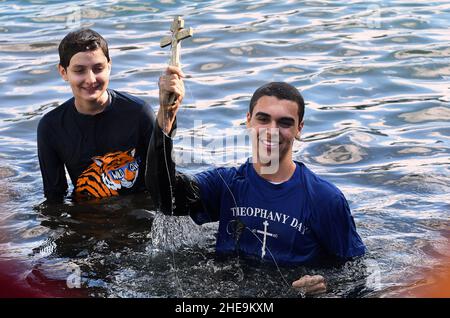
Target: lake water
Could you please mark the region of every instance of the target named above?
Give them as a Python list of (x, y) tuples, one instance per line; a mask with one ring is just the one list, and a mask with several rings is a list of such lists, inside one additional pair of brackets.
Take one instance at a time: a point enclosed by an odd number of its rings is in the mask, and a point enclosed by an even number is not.
[[(450, 3), (446, 1), (169, 1), (18, 1), (0, 0), (0, 261), (21, 264), (6, 274), (37, 293), (52, 291), (64, 296), (79, 295), (99, 297), (300, 297), (288, 284), (302, 274), (322, 274), (329, 280), (329, 292), (321, 297), (375, 297), (392, 296), (421, 278), (420, 273), (435, 266), (449, 252), (444, 242), (449, 235), (450, 191), (450, 82)], [(187, 93), (178, 117), (178, 131), (174, 149), (185, 158), (203, 156), (203, 160), (185, 160), (179, 164), (183, 170), (192, 173), (217, 165), (237, 165), (245, 159), (245, 145), (222, 142), (243, 135), (245, 115), (251, 95), (256, 88), (269, 81), (287, 81), (300, 89), (307, 103), (302, 141), (296, 143), (294, 157), (338, 186), (349, 200), (358, 230), (369, 251), (361, 261), (332, 269), (280, 268), (248, 264), (237, 259), (219, 260), (214, 257), (214, 235), (217, 223), (198, 228), (187, 218), (173, 219), (156, 214), (148, 194), (111, 199), (95, 204), (64, 204), (50, 207), (43, 205), (42, 183), (37, 156), (36, 129), (41, 116), (72, 96), (70, 89), (57, 73), (57, 45), (68, 32), (81, 26), (91, 27), (108, 39), (113, 65), (110, 87), (137, 95), (157, 109), (157, 79), (169, 60), (169, 48), (159, 48), (159, 40), (168, 33), (172, 17), (177, 14), (184, 15), (186, 26), (194, 27), (195, 35), (182, 43), (182, 61)], [(200, 145), (191, 145), (189, 137), (202, 135)]]

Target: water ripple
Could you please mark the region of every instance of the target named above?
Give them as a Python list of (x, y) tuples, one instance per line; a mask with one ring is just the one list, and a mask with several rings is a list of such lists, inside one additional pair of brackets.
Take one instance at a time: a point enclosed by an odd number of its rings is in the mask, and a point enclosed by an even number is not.
[[(339, 270), (326, 272), (334, 289), (328, 297), (381, 296), (392, 288), (405, 283), (411, 271), (432, 264), (441, 250), (442, 231), (448, 224), (450, 172), (449, 168), (450, 118), (450, 46), (448, 40), (450, 5), (446, 1), (410, 2), (406, 1), (386, 2), (272, 1), (163, 1), (141, 2), (117, 0), (64, 2), (0, 1), (0, 149), (0, 232), (1, 256), (35, 259), (29, 280), (38, 284), (36, 272), (65, 281), (70, 260), (82, 267), (85, 286), (97, 296), (142, 297), (169, 297), (184, 295), (193, 297), (242, 296), (299, 296), (279, 284), (279, 272), (259, 268), (253, 271), (233, 260), (223, 263), (213, 260), (215, 226), (196, 228), (187, 219), (179, 220), (170, 240), (164, 219), (156, 217), (154, 231), (149, 232), (154, 217), (149, 199), (141, 197), (105, 203), (106, 211), (97, 205), (77, 206), (70, 202), (56, 208), (42, 207), (42, 187), (36, 151), (36, 128), (41, 117), (71, 96), (71, 90), (58, 75), (56, 68), (58, 61), (57, 45), (66, 33), (80, 26), (95, 28), (108, 40), (113, 63), (110, 87), (140, 96), (153, 106), (157, 106), (157, 80), (169, 59), (169, 49), (160, 49), (159, 40), (168, 33), (171, 17), (181, 12), (186, 16), (186, 25), (195, 28), (194, 38), (182, 42), (182, 60), (186, 79), (186, 96), (178, 118), (178, 137), (175, 141), (176, 152), (186, 155), (204, 154), (212, 158), (208, 163), (183, 163), (183, 170), (197, 172), (218, 163), (230, 166), (245, 158), (246, 145), (224, 146), (212, 151), (206, 145), (242, 135), (248, 103), (254, 90), (267, 81), (287, 81), (300, 89), (306, 100), (305, 124), (301, 142), (294, 143), (294, 157), (339, 186), (351, 203), (357, 225), (370, 252), (363, 264), (354, 264)], [(366, 285), (363, 271), (379, 268), (382, 283), (377, 287)], [(184, 142), (186, 138), (202, 134), (204, 144), (200, 148)], [(299, 269), (282, 273), (292, 279), (304, 271)], [(182, 286), (174, 283), (176, 277)]]

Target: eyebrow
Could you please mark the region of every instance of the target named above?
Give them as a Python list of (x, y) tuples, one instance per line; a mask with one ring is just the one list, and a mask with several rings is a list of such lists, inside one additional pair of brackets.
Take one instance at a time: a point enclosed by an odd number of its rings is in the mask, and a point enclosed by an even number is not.
[(263, 116), (270, 117), (270, 115), (266, 113), (262, 112), (258, 112), (254, 115), (256, 116), (260, 115), (258, 116)]
[[(76, 64), (72, 66), (75, 68), (83, 68), (87, 66), (88, 65)], [(97, 63), (93, 65), (95, 67), (102, 66), (105, 64), (103, 63)]]
[[(291, 123), (291, 124), (295, 123), (295, 120), (291, 117), (283, 117), (278, 120), (278, 121), (282, 121), (287, 123)], [(257, 116), (267, 117), (269, 118), (272, 117), (268, 114), (260, 111), (255, 114), (255, 118)]]

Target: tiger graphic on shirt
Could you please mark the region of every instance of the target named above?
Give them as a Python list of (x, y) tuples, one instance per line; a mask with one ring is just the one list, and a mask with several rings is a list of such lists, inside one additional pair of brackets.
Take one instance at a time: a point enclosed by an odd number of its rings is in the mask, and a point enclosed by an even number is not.
[(131, 188), (134, 184), (138, 176), (139, 169), (139, 165), (135, 157), (135, 148), (124, 152), (120, 151), (106, 154), (103, 156), (92, 157), (93, 163), (78, 177), (75, 188), (75, 198), (101, 198), (119, 195), (118, 190), (122, 188)]

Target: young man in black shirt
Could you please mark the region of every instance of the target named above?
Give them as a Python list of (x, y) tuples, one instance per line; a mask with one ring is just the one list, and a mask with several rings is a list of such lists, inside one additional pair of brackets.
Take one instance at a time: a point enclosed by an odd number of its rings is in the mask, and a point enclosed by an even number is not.
[[(61, 77), (70, 84), (73, 93), (73, 97), (43, 116), (39, 123), (37, 137), (39, 161), (43, 180), (45, 197), (51, 202), (64, 200), (68, 188), (65, 171), (66, 167), (74, 187), (75, 197), (92, 198), (99, 198), (139, 191), (144, 189), (145, 162), (147, 154), (147, 148), (155, 126), (155, 114), (149, 105), (142, 100), (126, 93), (108, 89), (111, 65), (107, 43), (101, 35), (91, 29), (82, 29), (70, 33), (62, 40), (59, 46), (60, 61), (58, 68)], [(175, 104), (180, 103), (184, 95), (184, 87), (180, 77), (174, 75), (162, 86), (179, 96)]]

